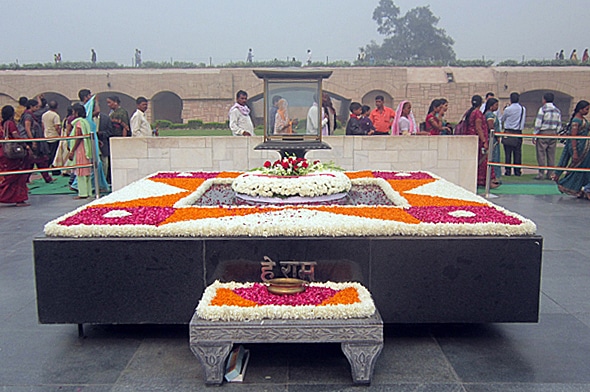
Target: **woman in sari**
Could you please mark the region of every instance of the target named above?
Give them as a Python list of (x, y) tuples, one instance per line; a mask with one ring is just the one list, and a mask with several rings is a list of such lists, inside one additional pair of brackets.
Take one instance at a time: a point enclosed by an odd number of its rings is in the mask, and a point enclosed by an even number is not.
[[(589, 140), (581, 139), (567, 139), (558, 165), (559, 167), (570, 168), (590, 168), (590, 144)], [(579, 197), (584, 197), (584, 192), (582, 188), (590, 182), (590, 172), (564, 171), (556, 170), (551, 179), (557, 182), (558, 188), (560, 192)], [(577, 103), (569, 123), (571, 130), (571, 136), (588, 136), (589, 132), (589, 124), (585, 117), (589, 113), (590, 105), (588, 101), (582, 100)], [(563, 177), (560, 176), (565, 173)]]
[[(29, 174), (0, 175), (0, 203), (14, 203), (18, 208), (31, 205), (25, 201), (28, 199), (28, 191), (27, 182)], [(2, 108), (1, 114), (3, 119), (0, 125), (0, 138), (21, 139), (14, 119), (15, 110), (12, 106), (7, 105)], [(10, 159), (3, 155), (2, 147), (0, 149), (0, 171), (4, 172), (9, 171), (25, 170), (29, 166), (30, 147), (26, 146), (28, 155), (22, 159)]]
[[(70, 140), (70, 152), (67, 159), (75, 162), (75, 165), (86, 165), (91, 163), (92, 155), (91, 138), (85, 138), (83, 139), (74, 139)], [(70, 136), (86, 136), (91, 134), (91, 129), (90, 125), (86, 119), (86, 109), (80, 104), (74, 104), (72, 108), (76, 117), (72, 123), (72, 130)], [(91, 177), (92, 168), (76, 168), (75, 171), (78, 182), (78, 195), (75, 199), (84, 199), (90, 196), (92, 192)]]
[(441, 106), (442, 104), (440, 111), (439, 116), (438, 116), (442, 124), (441, 135), (451, 135), (453, 134), (453, 130), (451, 126), (449, 124), (444, 117), (449, 108), (449, 103), (447, 99), (445, 98), (440, 98)]
[[(483, 113), (479, 109), (482, 104), (483, 98), (478, 95), (474, 95), (471, 101), (472, 107), (465, 113), (466, 131), (466, 135), (474, 135), (478, 136), (478, 155), (477, 186), (485, 186), (487, 169), (487, 160), (489, 145), (488, 125)], [(494, 171), (491, 171), (491, 177), (490, 188), (496, 188), (501, 184), (496, 179)]]
[(443, 127), (442, 121), (439, 117), (441, 111), (443, 107), (443, 103), (440, 99), (436, 99), (431, 102), (425, 121), (425, 129), (428, 134), (433, 135), (440, 135)]
[(288, 113), (288, 103), (286, 99), (282, 98), (278, 102), (278, 108), (277, 113), (275, 119), (275, 126), (274, 133), (278, 135), (285, 134), (292, 134), (293, 132), (292, 126), (294, 122), (289, 118)]
[[(494, 98), (489, 98), (486, 102), (484, 110), (484, 115), (487, 122), (488, 130), (493, 129), (495, 133), (501, 132), (500, 122), (496, 113), (498, 109), (499, 103), (498, 99)], [(498, 137), (494, 137), (494, 139), (491, 144), (492, 152), (492, 162), (496, 163), (500, 163), (500, 141)], [(501, 183), (500, 177), (501, 177), (501, 166), (493, 166), (492, 170), (494, 173), (498, 183)], [(488, 134), (488, 140), (489, 138), (489, 132)]]
[[(69, 146), (68, 140), (60, 140), (59, 143), (56, 155), (52, 163), (55, 168), (66, 166), (68, 162)], [(70, 134), (71, 130), (71, 123), (74, 119), (73, 114), (73, 110), (70, 105), (67, 109), (67, 113), (62, 121), (60, 135), (62, 137), (66, 137)], [(70, 170), (62, 170), (62, 176), (70, 176)]]
[[(42, 126), (35, 117), (34, 113), (40, 108), (40, 104), (38, 100), (32, 99), (27, 102), (27, 108), (23, 113), (20, 122), (24, 131), (21, 137), (26, 137), (30, 139), (37, 138), (44, 138), (44, 134)], [(50, 150), (47, 141), (39, 141), (30, 143), (33, 154), (28, 168), (32, 168), (36, 165), (40, 169), (46, 169), (50, 167), (49, 156)], [(42, 177), (47, 184), (55, 181), (48, 172), (41, 172)]]
[(113, 125), (113, 131), (112, 136), (131, 136), (130, 129), (130, 122), (128, 113), (125, 109), (120, 106), (120, 100), (118, 96), (114, 95), (110, 96), (106, 99), (107, 105), (111, 110), (109, 116)]
[(412, 107), (411, 102), (406, 100), (399, 103), (397, 109), (395, 118), (393, 122), (391, 131), (391, 135), (415, 135), (417, 132), (417, 128), (414, 116), (412, 112)]

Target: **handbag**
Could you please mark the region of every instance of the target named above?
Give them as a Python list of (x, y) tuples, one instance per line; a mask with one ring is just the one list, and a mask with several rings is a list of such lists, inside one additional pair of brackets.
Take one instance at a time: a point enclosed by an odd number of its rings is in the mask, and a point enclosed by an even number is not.
[(454, 130), (454, 135), (465, 135), (467, 130), (466, 128), (467, 128), (465, 119), (463, 117), (456, 126)]
[[(6, 143), (2, 143), (2, 147), (3, 153), (8, 159), (21, 159), (25, 158), (27, 154), (26, 150), (20, 143), (16, 142), (8, 142)], [(5, 132), (5, 139), (9, 141), (8, 133), (10, 132)]]

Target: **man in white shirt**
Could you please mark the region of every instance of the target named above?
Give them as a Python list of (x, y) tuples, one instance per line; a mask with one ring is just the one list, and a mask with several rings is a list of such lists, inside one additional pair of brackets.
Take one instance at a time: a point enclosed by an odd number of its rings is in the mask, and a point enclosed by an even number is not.
[[(504, 131), (507, 133), (521, 134), (525, 124), (526, 114), (526, 110), (519, 102), (520, 95), (515, 92), (510, 94), (511, 104), (507, 107), (504, 110), (501, 120), (504, 126)], [(522, 138), (517, 138), (503, 137), (502, 142), (505, 153), (505, 163), (508, 164), (521, 165), (522, 161)], [(511, 167), (505, 167), (505, 176), (511, 176)], [(521, 176), (521, 168), (514, 168), (514, 172), (516, 176)]]
[[(58, 103), (53, 100), (49, 102), (49, 110), (42, 115), (42, 122), (44, 130), (44, 134), (46, 138), (53, 138), (60, 137), (61, 133), (61, 123), (59, 114), (57, 113)], [(50, 147), (49, 158), (49, 164), (52, 165), (54, 159), (59, 145), (58, 140), (48, 141), (49, 149)], [(51, 174), (60, 175), (59, 171), (55, 171)]]
[[(536, 117), (534, 129), (534, 134), (543, 135), (556, 136), (561, 127), (561, 111), (553, 104), (554, 98), (554, 94), (550, 92), (544, 94), (541, 108), (539, 110)], [(532, 140), (536, 147), (536, 157), (539, 166), (555, 166), (555, 159), (557, 139), (550, 139), (541, 138)], [(539, 173), (535, 178), (536, 180), (551, 179), (552, 170), (539, 169)]]
[(229, 126), (234, 136), (251, 136), (255, 135), (254, 128), (250, 115), (250, 108), (246, 105), (248, 97), (247, 93), (241, 89), (236, 95), (236, 103), (229, 109)]
[(153, 134), (151, 126), (146, 117), (145, 113), (148, 107), (148, 100), (144, 97), (138, 97), (136, 100), (137, 109), (132, 116), (130, 120), (131, 133), (133, 137), (145, 137), (152, 136)]

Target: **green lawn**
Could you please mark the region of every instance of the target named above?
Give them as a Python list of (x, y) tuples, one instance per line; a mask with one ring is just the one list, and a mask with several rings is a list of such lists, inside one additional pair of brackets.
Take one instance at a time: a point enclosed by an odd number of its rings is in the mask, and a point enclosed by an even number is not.
[[(537, 165), (536, 153), (535, 146), (531, 144), (531, 139), (524, 139), (525, 141), (522, 147), (522, 165)], [(537, 175), (537, 171), (534, 169), (524, 169), (526, 173), (527, 171), (532, 173), (531, 174), (524, 174), (520, 177), (512, 176), (509, 177), (503, 176), (502, 181), (505, 183), (519, 183), (536, 182), (532, 179)], [(555, 158), (556, 166), (562, 153), (563, 149), (563, 144), (558, 143), (556, 151), (556, 156)], [(501, 162), (505, 162), (505, 158), (503, 146), (500, 147), (501, 153)]]

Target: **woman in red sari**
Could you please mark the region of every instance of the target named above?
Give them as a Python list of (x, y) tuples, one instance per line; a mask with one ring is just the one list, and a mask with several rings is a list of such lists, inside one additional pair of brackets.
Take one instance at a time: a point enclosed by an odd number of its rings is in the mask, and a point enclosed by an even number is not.
[[(482, 97), (478, 95), (474, 95), (471, 100), (472, 107), (465, 113), (465, 121), (467, 125), (466, 132), (467, 135), (474, 135), (478, 136), (478, 163), (477, 186), (485, 186), (486, 181), (488, 149), (489, 149), (489, 135), (487, 122), (483, 113), (479, 109), (483, 101)], [(495, 178), (495, 174), (493, 170), (491, 172), (491, 177), (490, 188), (497, 188), (500, 184)]]
[[(10, 175), (0, 176), (0, 203), (15, 203), (16, 206), (30, 206), (26, 201), (28, 198), (28, 191), (27, 182), (29, 174), (16, 174)], [(2, 121), (0, 124), (0, 137), (4, 140), (6, 133), (10, 139), (20, 139), (18, 130), (14, 120), (15, 109), (11, 106), (7, 105), (2, 108)], [(3, 153), (0, 147), (0, 171), (4, 172), (9, 171), (24, 170), (28, 165), (30, 153), (24, 159), (8, 159)], [(29, 151), (28, 145), (26, 150)]]

